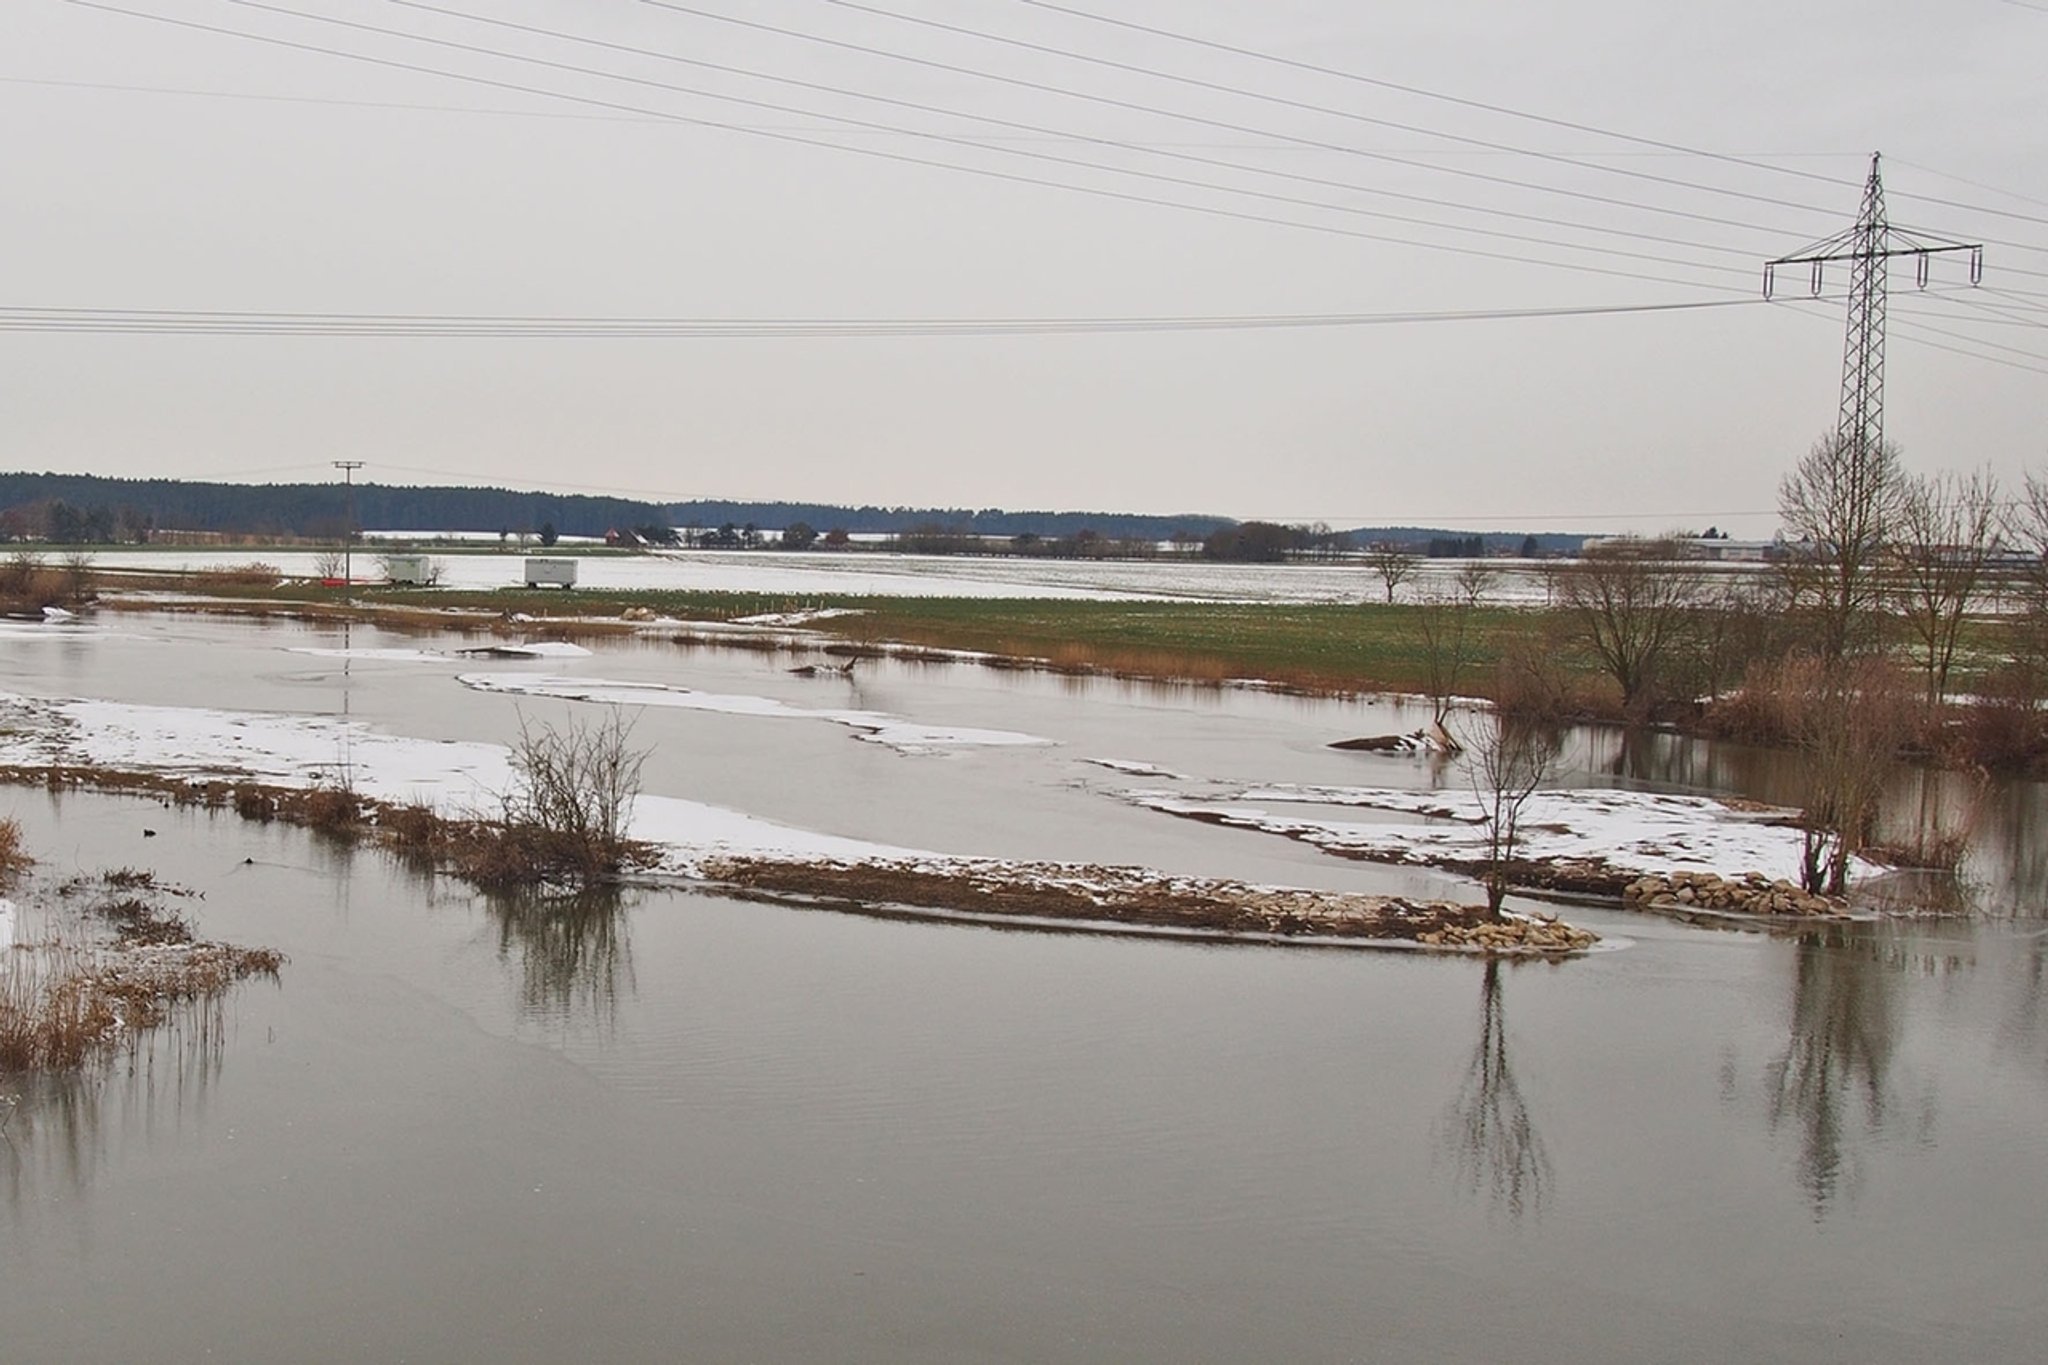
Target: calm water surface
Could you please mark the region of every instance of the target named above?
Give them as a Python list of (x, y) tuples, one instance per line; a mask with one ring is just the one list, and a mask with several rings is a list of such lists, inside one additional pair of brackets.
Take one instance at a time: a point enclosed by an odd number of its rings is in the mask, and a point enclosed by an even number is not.
[[(8, 1360), (1449, 1360), (2038, 1360), (2048, 1321), (2039, 1278), (2048, 1244), (2048, 923), (2033, 882), (1983, 873), (1990, 912), (1769, 938), (1575, 909), (1619, 947), (1570, 964), (1508, 968), (1407, 956), (1197, 946), (888, 922), (674, 891), (550, 912), (485, 900), (307, 835), (120, 799), (0, 792), (56, 869), (143, 863), (205, 895), (190, 908), (205, 934), (288, 951), (283, 982), (241, 990), (219, 1043), (172, 1033), (103, 1083), (28, 1090), (0, 1143), (0, 1356)], [(650, 712), (650, 785), (812, 825), (956, 850), (1092, 856), (1344, 886), (1404, 878), (1277, 841), (1133, 812), (1102, 794), (1128, 781), (1076, 761), (1102, 755), (1245, 779), (1427, 783), (1427, 769), (1320, 749), (1390, 718), (1319, 703), (1062, 685), (954, 670), (879, 673), (861, 704), (927, 719), (1033, 730), (1059, 748), (911, 759), (809, 723)], [(511, 707), (455, 687), (447, 671), (283, 654), (320, 633), (149, 621), (127, 638), (0, 644), (0, 689), (349, 713), (403, 733), (503, 739)], [(577, 668), (840, 704), (759, 660), (649, 649), (607, 653)], [(1605, 737), (1580, 737), (1587, 780), (1740, 786), (1729, 755), (1615, 759)], [(2023, 826), (1982, 867), (2021, 866)], [(2039, 810), (2021, 788), (1999, 810)]]

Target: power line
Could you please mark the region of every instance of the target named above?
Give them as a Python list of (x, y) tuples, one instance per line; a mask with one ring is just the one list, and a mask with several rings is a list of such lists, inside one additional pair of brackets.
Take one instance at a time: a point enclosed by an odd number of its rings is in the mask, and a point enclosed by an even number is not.
[(1098, 317), (870, 319), (848, 318), (710, 319), (514, 315), (400, 314), (58, 308), (0, 306), (0, 331), (44, 333), (497, 339), (581, 337), (639, 339), (836, 339), (878, 337), (977, 337), (1350, 328), (1693, 312), (1761, 304), (1765, 300), (1753, 297), (1664, 303), (1377, 313)]
[[(379, 66), (670, 120), (694, 126), (739, 132), (778, 141), (1122, 201), (1377, 242), (1683, 287), (1735, 292), (1735, 288), (1611, 268), (1370, 233), (1338, 226), (1038, 177), (991, 167), (970, 165), (757, 128), (486, 77), (116, 6), (100, 0), (67, 0), (73, 5), (134, 18)], [(492, 49), (256, 4), (254, 0), (229, 0), (251, 8), (484, 55), (687, 94), (701, 93), (682, 87)], [(1228, 193), (1259, 193), (1154, 175), (1150, 176)], [(713, 96), (786, 112), (808, 112), (727, 96)], [(1071, 162), (1092, 169), (1126, 173), (1094, 163)], [(1722, 268), (1679, 262), (1688, 269)], [(1006, 154), (1063, 160), (1011, 151)], [(943, 135), (921, 134), (941, 141)]]
[(1756, 232), (1776, 232), (1773, 228), (1707, 214), (1440, 165), (1349, 145), (1295, 135), (1135, 102), (852, 42), (703, 9), (671, 0), (640, 0), (651, 7), (747, 29), (1040, 92), (1355, 157), (1617, 207)]
[[(758, 71), (456, 10), (414, 0), (390, 0), (396, 4), (465, 21), (636, 56), (645, 57), (921, 112), (968, 120), (1051, 137), (1140, 152), (1207, 166), (1358, 193), (1377, 194), (1382, 191), (1355, 183), (1256, 166), (1155, 145), (1149, 146), (1097, 135), (1073, 133), (1029, 123)], [(1601, 250), (1607, 254), (1670, 264), (1670, 251), (1654, 254), (1591, 247), (1553, 239), (1288, 196), (1283, 196), (1098, 163), (1018, 153), (1070, 165), (1273, 200), (1283, 203), (1570, 250)], [(1603, 227), (1539, 215), (1510, 213), (1502, 215), (1571, 228), (1738, 256), (1747, 255), (1741, 249)], [(988, 146), (986, 138), (961, 138), (849, 119), (813, 110), (789, 110), (866, 129), (966, 145)], [(1502, 211), (1403, 193), (1397, 197), (1494, 215)], [(692, 88), (661, 86), (720, 100), (756, 103)]]
[[(1031, 7), (1281, 66), (1509, 117), (1652, 148), (1795, 177), (1843, 188), (1855, 188), (1857, 182), (1788, 167), (1774, 166), (1760, 160), (1649, 138), (1595, 125), (1576, 122), (1342, 70), (1074, 8), (1051, 0), (1012, 0)], [(1908, 193), (1895, 193), (1892, 197), (1912, 199), (1966, 211), (1996, 215), (2048, 226), (2048, 218)], [(2038, 6), (2026, 0), (2003, 0), (2020, 7), (2048, 12), (2048, 6)], [(826, 0), (854, 8), (867, 8), (842, 0)]]
[(902, 14), (853, 0), (821, 0), (836, 7), (927, 28), (1207, 90), (1276, 104), (1286, 107), (1412, 132), (1584, 169), (1817, 214), (1829, 213), (1828, 209), (1766, 195), (1681, 180), (1652, 173), (1584, 162), (1562, 153), (1552, 153), (1384, 119), (1352, 111), (1197, 78), (929, 18)]

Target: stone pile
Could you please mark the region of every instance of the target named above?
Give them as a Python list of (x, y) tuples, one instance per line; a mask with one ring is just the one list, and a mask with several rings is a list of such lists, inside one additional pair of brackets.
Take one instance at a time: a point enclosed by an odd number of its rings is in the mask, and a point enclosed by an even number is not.
[(1509, 918), (1498, 922), (1481, 922), (1469, 925), (1447, 924), (1441, 928), (1417, 935), (1416, 942), (1430, 946), (1476, 948), (1489, 953), (1565, 953), (1586, 951), (1598, 941), (1597, 935), (1559, 921), (1540, 921)]
[(1772, 880), (1754, 871), (1734, 880), (1713, 873), (1679, 871), (1667, 874), (1646, 875), (1626, 885), (1623, 898), (1630, 904), (1648, 908), (1694, 908), (1759, 915), (1840, 916), (1847, 907), (1842, 899), (1804, 891), (1788, 880)]

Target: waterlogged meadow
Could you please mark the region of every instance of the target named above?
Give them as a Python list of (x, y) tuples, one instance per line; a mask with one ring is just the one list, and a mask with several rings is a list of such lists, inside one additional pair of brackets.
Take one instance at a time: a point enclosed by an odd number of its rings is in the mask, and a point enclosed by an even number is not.
[[(1470, 779), (1441, 756), (1333, 751), (1331, 740), (1415, 730), (1429, 708), (869, 659), (847, 673), (802, 656), (674, 645), (663, 632), (479, 661), (473, 639), (325, 625), (114, 614), (0, 639), (5, 762), (146, 770), (156, 782), (339, 785), (381, 802), (491, 808), (522, 730), (620, 713), (645, 754), (634, 828), (664, 849), (662, 875), (594, 892), (488, 894), (364, 840), (174, 799), (38, 784), (0, 789), (41, 877), (146, 868), (195, 940), (274, 950), (282, 969), (219, 996), (217, 1012), (143, 1033), (96, 1069), (0, 1079), (0, 1316), (21, 1359), (357, 1357), (1198, 1360), (1676, 1359), (2030, 1360), (2047, 1325), (2035, 1283), (2048, 1225), (2048, 1013), (2038, 1008), (2048, 891), (2038, 785), (1932, 782), (1893, 803), (1969, 817), (1964, 880), (1937, 889), (1876, 871), (1852, 918), (1750, 929), (1514, 895), (1511, 910), (1564, 917), (1601, 935), (1596, 951), (1557, 963), (1222, 943), (868, 913), (834, 900), (704, 880), (700, 863), (739, 854), (1152, 870), (1166, 879), (1429, 901), (1478, 895), (1459, 871), (1345, 852), (1469, 839)], [(1587, 729), (1571, 736), (1536, 834), (1571, 849), (1635, 844), (1645, 867), (1780, 858), (1788, 831), (1762, 817), (1797, 777), (1770, 751)], [(45, 931), (16, 890), (15, 946)]]

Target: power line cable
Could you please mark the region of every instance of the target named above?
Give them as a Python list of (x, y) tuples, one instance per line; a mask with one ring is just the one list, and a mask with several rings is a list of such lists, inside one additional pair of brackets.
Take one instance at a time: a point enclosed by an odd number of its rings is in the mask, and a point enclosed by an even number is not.
[(1174, 110), (867, 45), (729, 15), (670, 0), (640, 0), (651, 7), (747, 29), (1040, 92), (1355, 157), (1632, 210), (1785, 237), (1799, 234), (1703, 213), (1441, 165), (1339, 143)]
[(1663, 176), (1654, 173), (1581, 161), (1569, 155), (1489, 141), (1485, 139), (1383, 119), (1353, 111), (1193, 77), (916, 15), (908, 15), (853, 0), (820, 0), (838, 8), (1124, 72), (1282, 106), (1425, 135), (1593, 171), (1816, 214), (1829, 214), (1834, 210), (1771, 196)]
[(851, 337), (974, 337), (1346, 328), (1488, 321), (1508, 321), (1690, 312), (1765, 304), (1759, 297), (1648, 304), (1356, 314), (1002, 318), (848, 319), (707, 319), (516, 315), (396, 314), (61, 308), (0, 306), (0, 331), (220, 335), (283, 335), (329, 337), (435, 337), (496, 338), (548, 337), (837, 339)]
[[(966, 165), (870, 147), (851, 146), (792, 133), (777, 132), (496, 79), (116, 6), (100, 0), (67, 0), (80, 7), (307, 52), (314, 52), (369, 64), (656, 117), (696, 126), (731, 131), (807, 146), (1124, 201), (1358, 239), (1689, 288), (1739, 292), (1735, 288), (1586, 264), (1408, 239), (1313, 222), (1042, 178), (990, 167)], [(691, 94), (687, 88), (491, 49), (257, 4), (252, 0), (229, 0), (247, 7), (540, 66)], [(1672, 261), (1683, 268), (1718, 270), (1724, 267)], [(737, 100), (742, 103), (795, 112), (759, 101)], [(1210, 185), (1223, 193), (1254, 194), (1258, 193)], [(1073, 163), (1120, 173), (1091, 163)], [(1006, 154), (1044, 156), (1011, 151)]]
[[(1250, 59), (1500, 115), (1625, 142), (1636, 145), (1804, 179), (1841, 188), (1857, 189), (1857, 182), (1744, 157), (1636, 135), (1356, 73), (1075, 8), (1049, 0), (1011, 0), (1019, 4)], [(1894, 190), (1891, 197), (1933, 203), (1960, 210), (1996, 215), (2048, 226), (2048, 218)], [(2021, 0), (2004, 0), (2024, 8), (2038, 8)], [(866, 8), (844, 0), (825, 0), (855, 8)]]
[[(1666, 248), (1679, 247), (1753, 258), (1754, 253), (1741, 249), (1547, 216), (1510, 211), (1413, 194), (1389, 192), (1370, 186), (1194, 154), (1167, 146), (1075, 132), (730, 65), (500, 19), (413, 0), (389, 0), (397, 5), (470, 22), (635, 56), (651, 58), (804, 89), (1047, 136), (1056, 141), (1072, 141), (1141, 152), (1212, 167), (1369, 195), (1382, 195), (1449, 208), (1658, 243)], [(1281, 202), (1574, 250), (1599, 250), (1611, 255), (1667, 263), (1672, 260), (1669, 250), (1653, 255), (1578, 244), (1350, 206), (1280, 197)], [(1073, 163), (1057, 157), (1064, 164), (1088, 165), (1115, 173), (1148, 174), (1091, 162)], [(918, 137), (923, 133), (863, 123), (854, 126)], [(988, 138), (959, 139), (975, 146), (988, 146)], [(836, 120), (837, 116), (802, 110), (813, 117)]]

